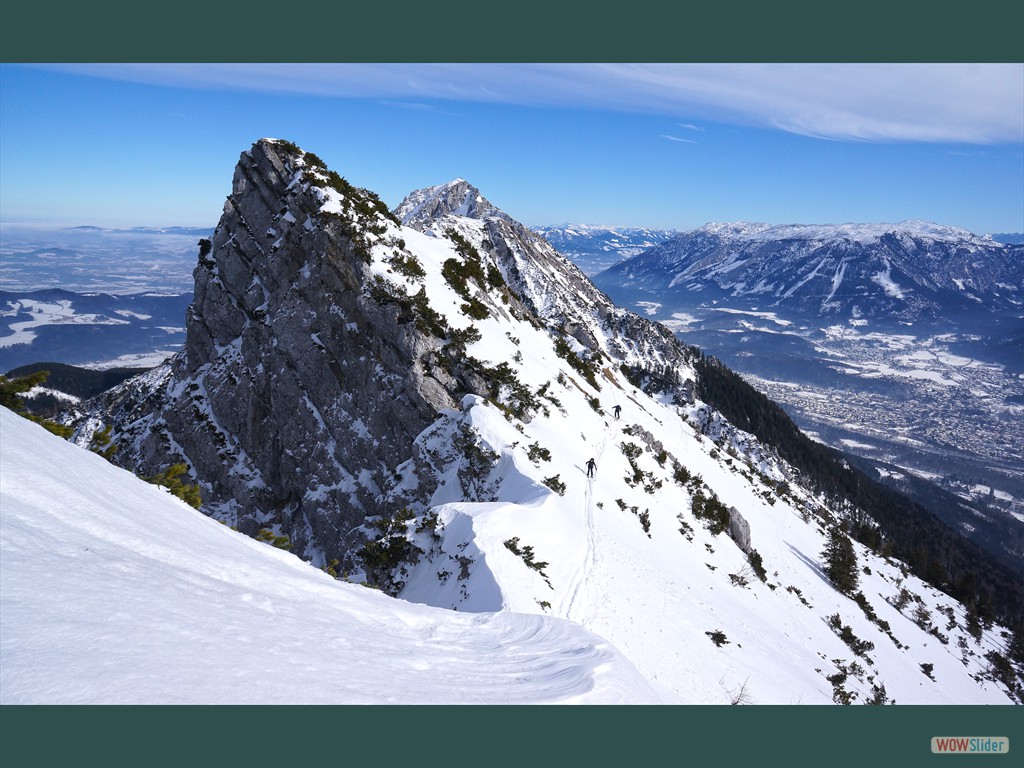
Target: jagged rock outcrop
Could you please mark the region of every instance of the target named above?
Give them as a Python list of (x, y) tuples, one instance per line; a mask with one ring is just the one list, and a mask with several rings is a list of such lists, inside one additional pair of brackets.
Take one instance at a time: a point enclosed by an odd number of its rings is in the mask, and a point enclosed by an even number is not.
[(736, 507), (733, 506), (728, 509), (729, 515), (729, 520), (728, 533), (731, 539), (736, 543), (737, 547), (745, 553), (749, 554), (751, 551), (750, 528), (749, 524)]
[[(116, 389), (83, 410), (89, 415), (77, 438), (84, 443), (100, 424), (112, 424), (118, 463), (146, 476), (182, 461), (202, 491), (204, 511), (253, 536), (265, 527), (290, 539), (293, 552), (318, 564), (348, 555), (361, 543), (364, 518), (407, 505), (421, 510), (438, 482), (414, 441), (445, 409), (455, 409), (467, 393), (493, 399), (526, 421), (536, 397), (514, 382), (513, 369), (484, 364), (465, 351), (475, 331), (434, 311), (415, 248), (425, 248), (443, 263), (444, 287), (431, 283), (431, 291), (456, 292), (463, 313), (527, 322), (553, 336), (561, 355), (598, 390), (598, 378), (623, 369), (635, 380), (671, 393), (692, 377), (693, 350), (679, 343), (667, 329), (614, 306), (579, 270), (541, 238), (491, 204), (464, 179), (412, 193), (392, 215), (372, 192), (355, 188), (311, 154), (286, 141), (264, 139), (242, 154), (234, 174), (233, 187), (211, 241), (200, 241), (193, 302), (186, 319), (187, 343), (169, 363)], [(412, 248), (405, 241), (423, 232), (431, 239)]]
[(369, 297), (368, 249), (385, 243), (390, 214), (371, 193), (355, 189), (290, 143), (263, 139), (242, 155), (234, 173), (233, 187), (211, 242), (203, 241), (195, 274), (195, 299), (187, 317), (187, 342), (169, 365), (118, 391), (104, 403), (104, 411), (114, 423), (120, 462), (146, 475), (174, 461), (185, 461), (203, 490), (205, 510), (251, 534), (266, 526), (290, 535), (296, 554), (338, 556), (351, 529), (379, 510), (380, 499), (397, 466), (411, 456), (413, 441), (440, 408), (455, 405), (445, 388), (424, 373), (419, 359), (438, 342), (393, 309)]

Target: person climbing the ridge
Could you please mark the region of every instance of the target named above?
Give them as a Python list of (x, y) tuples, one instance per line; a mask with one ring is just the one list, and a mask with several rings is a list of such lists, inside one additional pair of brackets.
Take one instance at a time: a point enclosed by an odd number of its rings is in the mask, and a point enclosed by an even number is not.
[(588, 478), (593, 478), (596, 467), (596, 463), (594, 458), (590, 458), (587, 462), (587, 474)]
[(613, 407), (614, 415), (614, 417), (617, 421), (619, 419), (621, 410), (621, 406), (617, 404)]

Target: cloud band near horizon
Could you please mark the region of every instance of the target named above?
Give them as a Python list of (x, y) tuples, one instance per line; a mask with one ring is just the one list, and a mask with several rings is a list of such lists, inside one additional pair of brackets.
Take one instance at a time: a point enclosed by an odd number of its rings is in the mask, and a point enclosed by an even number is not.
[(825, 139), (847, 141), (995, 144), (1024, 142), (1024, 64), (688, 64), (385, 64), (363, 63), (307, 64), (67, 64), (35, 65), (81, 75), (181, 88), (258, 91), (348, 98), (489, 103), (548, 108), (599, 109), (665, 115), (690, 122), (705, 120), (775, 130)]

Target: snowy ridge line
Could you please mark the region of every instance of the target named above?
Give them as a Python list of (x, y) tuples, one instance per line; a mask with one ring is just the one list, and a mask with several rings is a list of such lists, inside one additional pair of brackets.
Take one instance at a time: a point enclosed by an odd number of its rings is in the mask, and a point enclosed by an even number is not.
[[(607, 642), (570, 623), (546, 616), (505, 613), (468, 615), (397, 601), (360, 586), (340, 583), (290, 555), (227, 529), (153, 486), (0, 407), (2, 491), (2, 582), (0, 704), (418, 704), (661, 703), (661, 699)], [(240, 644), (257, 648), (258, 653), (236, 653)]]

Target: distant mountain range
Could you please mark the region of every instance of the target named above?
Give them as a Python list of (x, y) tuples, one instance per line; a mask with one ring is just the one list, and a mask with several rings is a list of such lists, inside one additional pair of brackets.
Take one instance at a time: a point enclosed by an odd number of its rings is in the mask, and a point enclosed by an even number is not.
[(559, 226), (533, 227), (533, 231), (542, 237), (589, 275), (593, 275), (620, 261), (631, 258), (663, 242), (676, 234), (678, 230), (634, 227), (612, 227), (576, 224), (566, 224)]
[(746, 223), (712, 224), (673, 237), (637, 256), (610, 267), (593, 278), (599, 287), (656, 294), (662, 302), (685, 296), (685, 304), (725, 302), (734, 309), (779, 311), (842, 322), (867, 320), (888, 325), (935, 321), (971, 321), (980, 313), (1019, 315), (1024, 305), (1024, 246), (1008, 245), (960, 229), (912, 220), (895, 225), (882, 224), (827, 226), (750, 224)]

